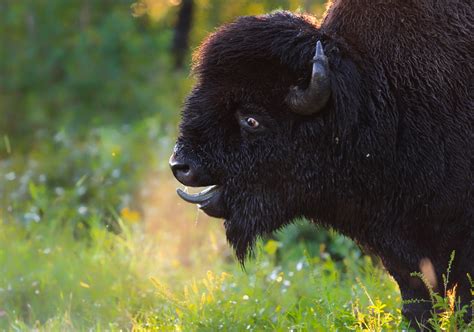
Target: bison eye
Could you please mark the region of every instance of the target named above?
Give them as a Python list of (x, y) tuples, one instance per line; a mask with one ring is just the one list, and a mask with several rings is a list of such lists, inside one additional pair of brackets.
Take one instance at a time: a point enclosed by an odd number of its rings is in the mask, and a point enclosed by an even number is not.
[(246, 124), (251, 128), (255, 129), (259, 127), (259, 125), (260, 125), (258, 121), (251, 117), (248, 117), (246, 120)]
[(266, 129), (264, 123), (263, 124), (259, 118), (259, 121), (257, 116), (244, 115), (240, 114), (238, 115), (239, 123), (242, 129), (250, 133), (255, 133), (264, 131)]

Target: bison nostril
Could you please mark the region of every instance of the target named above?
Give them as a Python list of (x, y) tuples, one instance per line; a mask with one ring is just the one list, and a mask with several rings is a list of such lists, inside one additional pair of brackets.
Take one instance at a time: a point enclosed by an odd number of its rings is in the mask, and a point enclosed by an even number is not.
[(172, 166), (173, 171), (182, 173), (186, 174), (190, 172), (190, 169), (189, 165), (185, 164), (176, 164)]
[(192, 170), (189, 164), (182, 161), (178, 160), (175, 154), (174, 154), (170, 157), (169, 164), (171, 169), (175, 177), (181, 182), (187, 182), (191, 179), (193, 171)]
[(175, 177), (178, 181), (186, 186), (196, 187), (201, 186), (206, 186), (216, 184), (214, 180), (209, 177), (209, 176), (202, 166), (191, 159), (185, 157), (187, 156), (179, 155), (173, 153), (169, 160), (169, 165)]

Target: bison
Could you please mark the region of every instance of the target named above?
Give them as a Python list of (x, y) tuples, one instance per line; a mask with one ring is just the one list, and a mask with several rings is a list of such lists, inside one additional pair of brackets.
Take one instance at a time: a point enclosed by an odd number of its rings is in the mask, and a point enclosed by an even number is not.
[(473, 141), (474, 107), (474, 7), (471, 0), (436, 1), (432, 0), (336, 0), (331, 5), (319, 26), (311, 16), (276, 11), (267, 15), (242, 17), (211, 34), (196, 51), (194, 69), (196, 83), (185, 103), (177, 142), (169, 163), (176, 178), (187, 187), (211, 186), (198, 194), (177, 192), (186, 201), (197, 204), (208, 215), (225, 219), (226, 236), (240, 261), (245, 260), (257, 238), (281, 228), (299, 216), (336, 229), (380, 257), (386, 269), (397, 282), (404, 300), (416, 299), (425, 301), (408, 301), (403, 306), (403, 314), (412, 321), (426, 321), (432, 306), (427, 289), (412, 273), (429, 264), (435, 290), (442, 291), (442, 274), (446, 271), (451, 253), (456, 252), (447, 288), (457, 285), (457, 293), (464, 306), (472, 300), (468, 275), (474, 276)]

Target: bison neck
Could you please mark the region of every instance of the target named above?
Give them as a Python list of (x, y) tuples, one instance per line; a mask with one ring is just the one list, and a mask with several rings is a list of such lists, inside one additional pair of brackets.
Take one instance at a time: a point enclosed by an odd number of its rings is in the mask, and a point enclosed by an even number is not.
[[(416, 231), (423, 232), (423, 226), (431, 230), (453, 228), (453, 232), (461, 228), (474, 233), (472, 221), (473, 214), (472, 165), (469, 156), (473, 156), (472, 139), (474, 120), (474, 99), (466, 82), (472, 82), (472, 44), (474, 7), (469, 1), (393, 0), (379, 1), (375, 6), (371, 0), (335, 0), (321, 26), (321, 32), (335, 43), (342, 40), (342, 61), (333, 64), (333, 97), (335, 105), (330, 121), (334, 127), (334, 148), (326, 152), (333, 157), (338, 169), (330, 180), (348, 194), (343, 204), (339, 196), (334, 197), (343, 205), (336, 207), (342, 221), (356, 215), (365, 220), (375, 231), (382, 217), (386, 219), (379, 232), (392, 232), (394, 227), (405, 227), (406, 238)], [(351, 222), (341, 221), (340, 226), (346, 233), (353, 233)], [(356, 194), (352, 188), (360, 188)]]
[(467, 304), (471, 298), (466, 273), (474, 274), (474, 215), (472, 181), (472, 137), (474, 122), (474, 99), (466, 82), (472, 82), (473, 63), (472, 44), (474, 7), (467, 1), (389, 0), (377, 2), (375, 6), (371, 0), (335, 0), (321, 27), (321, 32), (335, 43), (341, 40), (342, 60), (333, 64), (333, 97), (335, 105), (329, 122), (334, 126), (334, 147), (327, 151), (337, 169), (323, 187), (338, 188), (337, 192), (327, 192), (315, 200), (320, 201), (318, 215), (311, 216), (351, 237), (380, 256), (388, 270), (398, 282), (404, 299), (427, 298), (426, 288), (411, 277), (409, 273), (420, 270), (420, 264), (426, 257), (433, 264), (438, 282), (442, 282), (441, 274), (445, 273), (451, 252), (456, 251), (455, 270), (451, 275), (451, 282), (459, 284), (462, 301)]

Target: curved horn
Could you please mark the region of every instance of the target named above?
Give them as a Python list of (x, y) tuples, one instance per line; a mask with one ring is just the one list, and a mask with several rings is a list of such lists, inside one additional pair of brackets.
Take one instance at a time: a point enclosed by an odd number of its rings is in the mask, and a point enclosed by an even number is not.
[(305, 115), (309, 115), (317, 113), (322, 110), (328, 101), (331, 93), (329, 64), (328, 66), (328, 59), (325, 55), (321, 42), (317, 40), (315, 54), (311, 62), (313, 63), (311, 80), (308, 88), (304, 90), (296, 86), (292, 86), (286, 98), (286, 101), (292, 111), (298, 114)]

